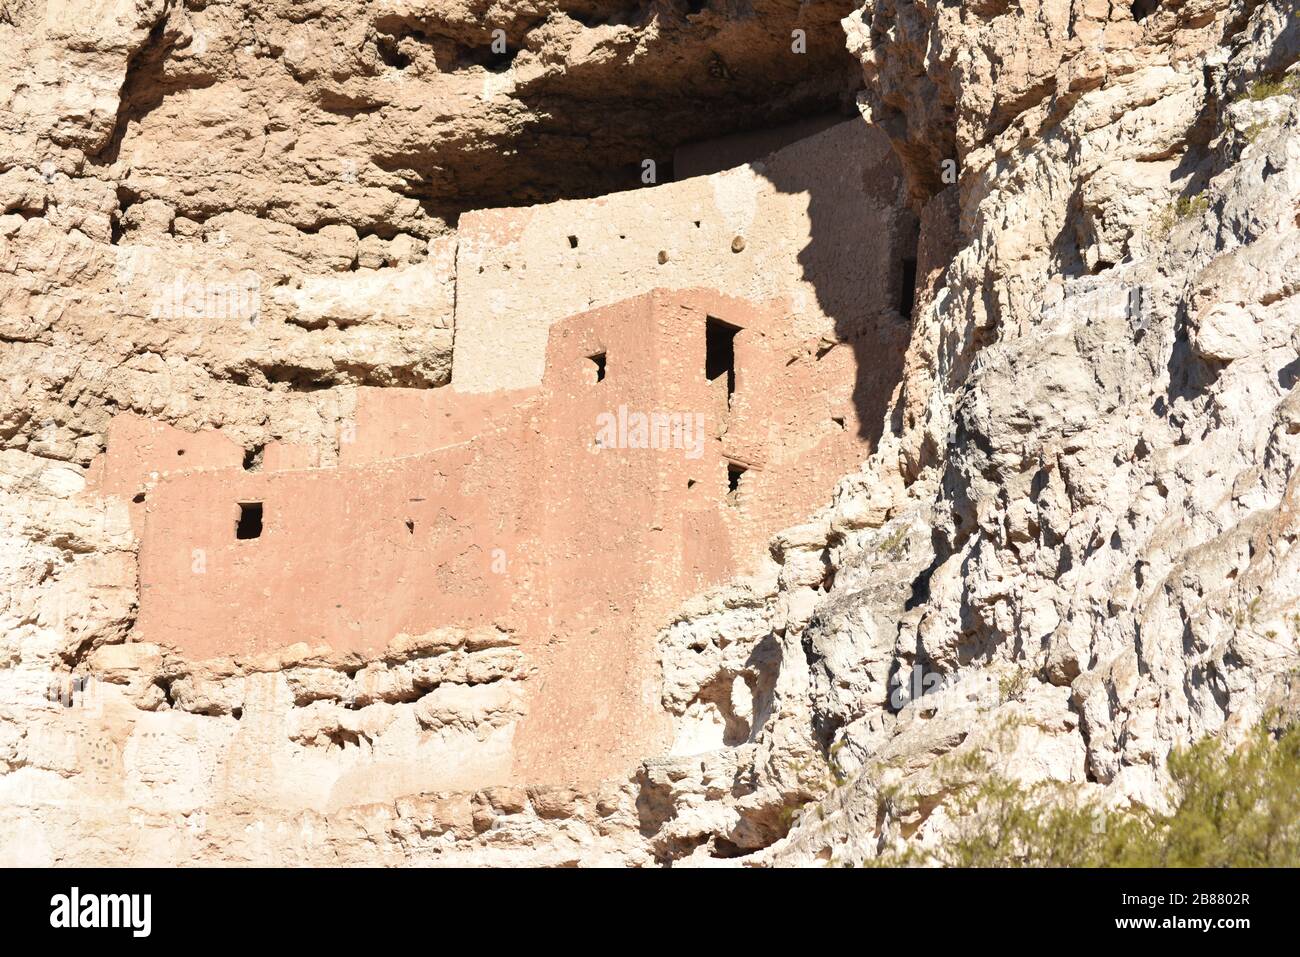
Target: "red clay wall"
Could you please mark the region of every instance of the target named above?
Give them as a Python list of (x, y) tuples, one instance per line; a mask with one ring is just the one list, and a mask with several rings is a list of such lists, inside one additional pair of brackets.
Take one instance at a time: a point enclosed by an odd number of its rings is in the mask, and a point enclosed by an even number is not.
[[(543, 387), (489, 397), (406, 390), (361, 390), (353, 429), (342, 438), (340, 468), (243, 471), (240, 451), (209, 438), (194, 442), (195, 460), (213, 468), (160, 475), (147, 495), (140, 558), (141, 601), (136, 635), (202, 658), (306, 641), (372, 655), (400, 633), (417, 634), (447, 625), (495, 626), (514, 632), (536, 675), (527, 681), (528, 713), (516, 735), (516, 771), (527, 782), (599, 778), (625, 772), (639, 758), (669, 744), (670, 725), (660, 706), (656, 634), (683, 598), (762, 562), (769, 536), (827, 499), (835, 478), (866, 453), (851, 412), (856, 369), (833, 351), (820, 359), (785, 337), (783, 314), (709, 292), (652, 293), (559, 323), (551, 330)], [(636, 448), (634, 431), (607, 430), (639, 412), (675, 414), (704, 432), (679, 448)], [(725, 381), (705, 380), (707, 316), (737, 325), (735, 393), (728, 408)], [(142, 434), (133, 424), (117, 433), (127, 451), (115, 450), (108, 488), (127, 487), (131, 442)], [(263, 530), (256, 540), (234, 537), (240, 502), (262, 502)], [(170, 444), (149, 431), (145, 465), (175, 454)], [(727, 460), (750, 464), (737, 496), (727, 493)], [(591, 355), (605, 355), (605, 377), (597, 382)]]

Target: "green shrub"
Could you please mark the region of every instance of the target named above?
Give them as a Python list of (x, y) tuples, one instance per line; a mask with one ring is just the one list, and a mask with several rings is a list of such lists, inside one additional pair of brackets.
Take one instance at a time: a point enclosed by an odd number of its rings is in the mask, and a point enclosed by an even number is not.
[(1002, 676), (999, 680), (999, 697), (1002, 704), (1010, 701), (1019, 699), (1029, 688), (1031, 680), (1031, 672), (1024, 668), (1018, 668)]
[(1157, 235), (1166, 236), (1180, 222), (1202, 214), (1209, 208), (1210, 202), (1208, 196), (1200, 195), (1180, 197), (1163, 211), (1158, 222)]
[(1279, 79), (1264, 79), (1256, 81), (1248, 86), (1245, 92), (1238, 96), (1236, 100), (1261, 101), (1279, 95), (1300, 93), (1300, 75), (1292, 74)]
[(1270, 125), (1265, 122), (1260, 121), (1253, 123), (1243, 132), (1244, 139), (1249, 144), (1254, 144), (1257, 140)]
[(974, 775), (968, 759), (965, 778), (974, 783), (956, 786), (946, 808), (955, 825), (955, 836), (941, 847), (886, 855), (871, 864), (940, 865), (963, 867), (1046, 867), (1071, 866), (1182, 867), (1300, 866), (1300, 724), (1275, 737), (1262, 725), (1236, 751), (1229, 751), (1216, 739), (1207, 739), (1170, 754), (1168, 768), (1173, 785), (1174, 810), (1167, 815), (1107, 810), (1093, 800), (1079, 800), (1075, 789), (1056, 783), (1027, 787), (997, 775)]

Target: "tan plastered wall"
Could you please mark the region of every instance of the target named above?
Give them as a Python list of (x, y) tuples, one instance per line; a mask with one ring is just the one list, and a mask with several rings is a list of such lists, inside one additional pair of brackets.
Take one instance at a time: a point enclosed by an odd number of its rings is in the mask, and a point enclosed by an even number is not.
[(480, 392), (534, 386), (542, 380), (548, 328), (565, 317), (657, 289), (711, 288), (755, 302), (783, 300), (790, 304), (792, 334), (802, 337), (850, 338), (872, 328), (897, 298), (899, 261), (914, 238), (915, 226), (902, 210), (900, 173), (884, 135), (861, 120), (847, 120), (758, 161), (718, 173), (592, 199), (467, 213), (460, 219), (452, 383), (463, 392)]

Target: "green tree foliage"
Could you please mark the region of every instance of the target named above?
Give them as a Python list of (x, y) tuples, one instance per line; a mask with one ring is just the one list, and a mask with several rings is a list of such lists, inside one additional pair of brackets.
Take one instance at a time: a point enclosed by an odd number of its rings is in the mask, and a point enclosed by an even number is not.
[(1300, 725), (1294, 725), (1276, 736), (1260, 725), (1240, 748), (1231, 752), (1216, 739), (1206, 739), (1170, 754), (1168, 768), (1173, 787), (1173, 811), (1168, 814), (1108, 810), (1091, 800), (1078, 800), (1076, 790), (1055, 783), (1027, 787), (997, 775), (979, 774), (978, 759), (966, 759), (962, 777), (974, 783), (955, 787), (947, 807), (955, 823), (955, 836), (941, 847), (886, 855), (873, 863), (881, 865), (941, 865), (967, 867), (1220, 867), (1300, 866)]

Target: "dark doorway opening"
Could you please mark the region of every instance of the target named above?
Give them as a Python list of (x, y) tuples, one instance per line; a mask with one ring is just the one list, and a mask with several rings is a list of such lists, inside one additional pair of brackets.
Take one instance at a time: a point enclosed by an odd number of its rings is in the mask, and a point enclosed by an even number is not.
[(900, 297), (899, 302), (899, 311), (904, 318), (910, 320), (912, 317), (914, 300), (916, 291), (917, 261), (911, 258), (904, 258), (902, 263)]
[(723, 375), (727, 376), (727, 393), (729, 398), (735, 391), (735, 356), (734, 339), (740, 328), (709, 316), (706, 321), (706, 378), (710, 381), (714, 381)]
[(595, 375), (595, 382), (603, 381), (606, 373), (606, 353), (600, 353), (587, 357), (594, 367)]
[(240, 511), (236, 529), (236, 539), (255, 539), (261, 536), (263, 525), (263, 502), (251, 502), (249, 503), (239, 503)]

